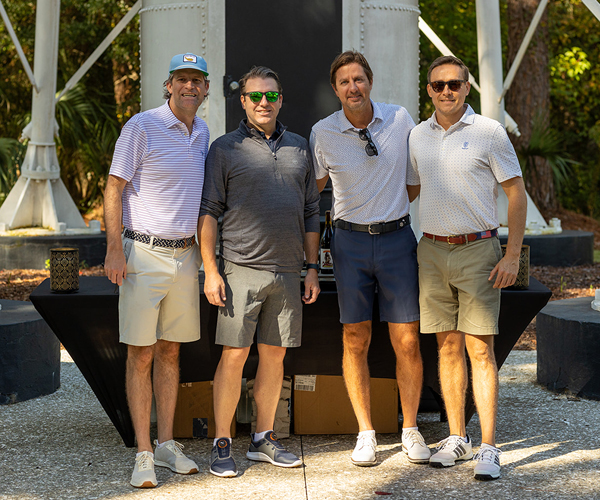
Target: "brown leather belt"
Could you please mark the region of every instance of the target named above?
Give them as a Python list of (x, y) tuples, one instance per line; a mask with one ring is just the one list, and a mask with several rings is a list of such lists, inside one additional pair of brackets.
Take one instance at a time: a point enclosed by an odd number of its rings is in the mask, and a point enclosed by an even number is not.
[(123, 232), (124, 237), (136, 241), (158, 247), (169, 248), (184, 248), (192, 247), (195, 243), (195, 236), (187, 238), (175, 240), (165, 239), (154, 237), (141, 233), (125, 228)]
[(449, 244), (461, 244), (487, 238), (496, 237), (498, 233), (497, 229), (486, 231), (461, 235), (438, 236), (427, 233), (423, 233), (423, 237), (424, 236), (434, 241), (441, 241), (445, 242)]

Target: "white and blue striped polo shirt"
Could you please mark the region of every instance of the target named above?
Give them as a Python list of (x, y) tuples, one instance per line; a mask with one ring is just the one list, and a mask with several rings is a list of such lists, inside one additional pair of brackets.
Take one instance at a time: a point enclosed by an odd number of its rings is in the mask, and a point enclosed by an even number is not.
[(123, 192), (123, 223), (126, 228), (160, 238), (179, 239), (196, 234), (204, 177), (205, 159), (208, 151), (209, 135), (208, 127), (202, 119), (195, 116), (191, 136), (186, 126), (175, 117), (167, 102), (162, 106), (137, 114), (126, 123), (116, 144), (110, 174), (128, 181)]

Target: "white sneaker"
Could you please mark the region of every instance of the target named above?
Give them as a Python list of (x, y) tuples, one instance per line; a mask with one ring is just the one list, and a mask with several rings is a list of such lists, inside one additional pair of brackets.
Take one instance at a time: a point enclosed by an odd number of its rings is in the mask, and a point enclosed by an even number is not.
[(374, 430), (370, 431), (366, 431), (358, 434), (357, 443), (351, 456), (351, 460), (354, 465), (361, 466), (371, 466), (377, 464), (376, 453), (376, 448), (377, 444)]
[(186, 457), (182, 450), (184, 446), (182, 444), (172, 440), (167, 441), (164, 445), (159, 448), (157, 440), (155, 440), (156, 449), (155, 450), (155, 465), (169, 468), (174, 472), (181, 474), (193, 474), (199, 471), (198, 465), (192, 460)]
[(498, 479), (500, 476), (500, 458), (501, 450), (490, 445), (484, 444), (483, 443), (473, 460), (478, 460), (474, 470), (474, 478), (480, 480), (489, 480)]
[(452, 435), (447, 438), (436, 445), (437, 451), (436, 453), (432, 455), (429, 461), (430, 465), (434, 467), (445, 467), (454, 466), (457, 460), (468, 460), (473, 457), (471, 441), (467, 435), (467, 442), (461, 437), (456, 435)]
[(137, 488), (152, 488), (157, 486), (157, 481), (154, 469), (154, 464), (153, 453), (145, 451), (136, 456), (134, 469), (130, 481), (131, 485)]
[(402, 449), (407, 456), (409, 461), (413, 463), (429, 463), (431, 452), (427, 446), (420, 432), (417, 430), (411, 429), (413, 430), (406, 430), (402, 432)]

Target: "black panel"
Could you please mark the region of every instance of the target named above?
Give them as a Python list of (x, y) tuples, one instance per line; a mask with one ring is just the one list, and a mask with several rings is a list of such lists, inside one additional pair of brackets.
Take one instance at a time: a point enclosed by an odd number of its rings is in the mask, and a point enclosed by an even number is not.
[[(329, 83), (329, 70), (331, 63), (342, 47), (342, 0), (255, 0), (248, 2), (228, 0), (226, 4), (226, 73), (235, 82), (254, 65), (268, 66), (279, 74), (283, 86), (284, 102), (278, 119), (291, 130), (307, 138), (314, 123), (340, 108), (339, 102)], [(227, 132), (235, 130), (245, 114), (240, 104), (239, 90), (227, 99)]]

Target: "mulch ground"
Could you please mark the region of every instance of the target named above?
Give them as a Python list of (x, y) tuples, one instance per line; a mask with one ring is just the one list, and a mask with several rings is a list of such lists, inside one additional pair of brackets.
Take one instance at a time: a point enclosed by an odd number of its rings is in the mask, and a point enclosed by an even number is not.
[[(542, 266), (532, 266), (529, 273), (553, 292), (551, 300), (556, 300), (594, 295), (595, 288), (600, 288), (600, 262), (589, 266), (556, 267)], [(31, 292), (45, 279), (49, 277), (49, 270), (23, 270), (0, 270), (0, 299), (27, 301)], [(592, 218), (563, 210), (547, 214), (545, 218), (557, 217), (561, 219), (563, 229), (581, 230), (594, 232), (594, 245), (596, 249), (600, 249), (600, 223)], [(515, 347), (518, 350), (536, 350), (536, 344), (535, 318), (522, 335)], [(80, 270), (81, 276), (104, 276), (103, 265)]]

